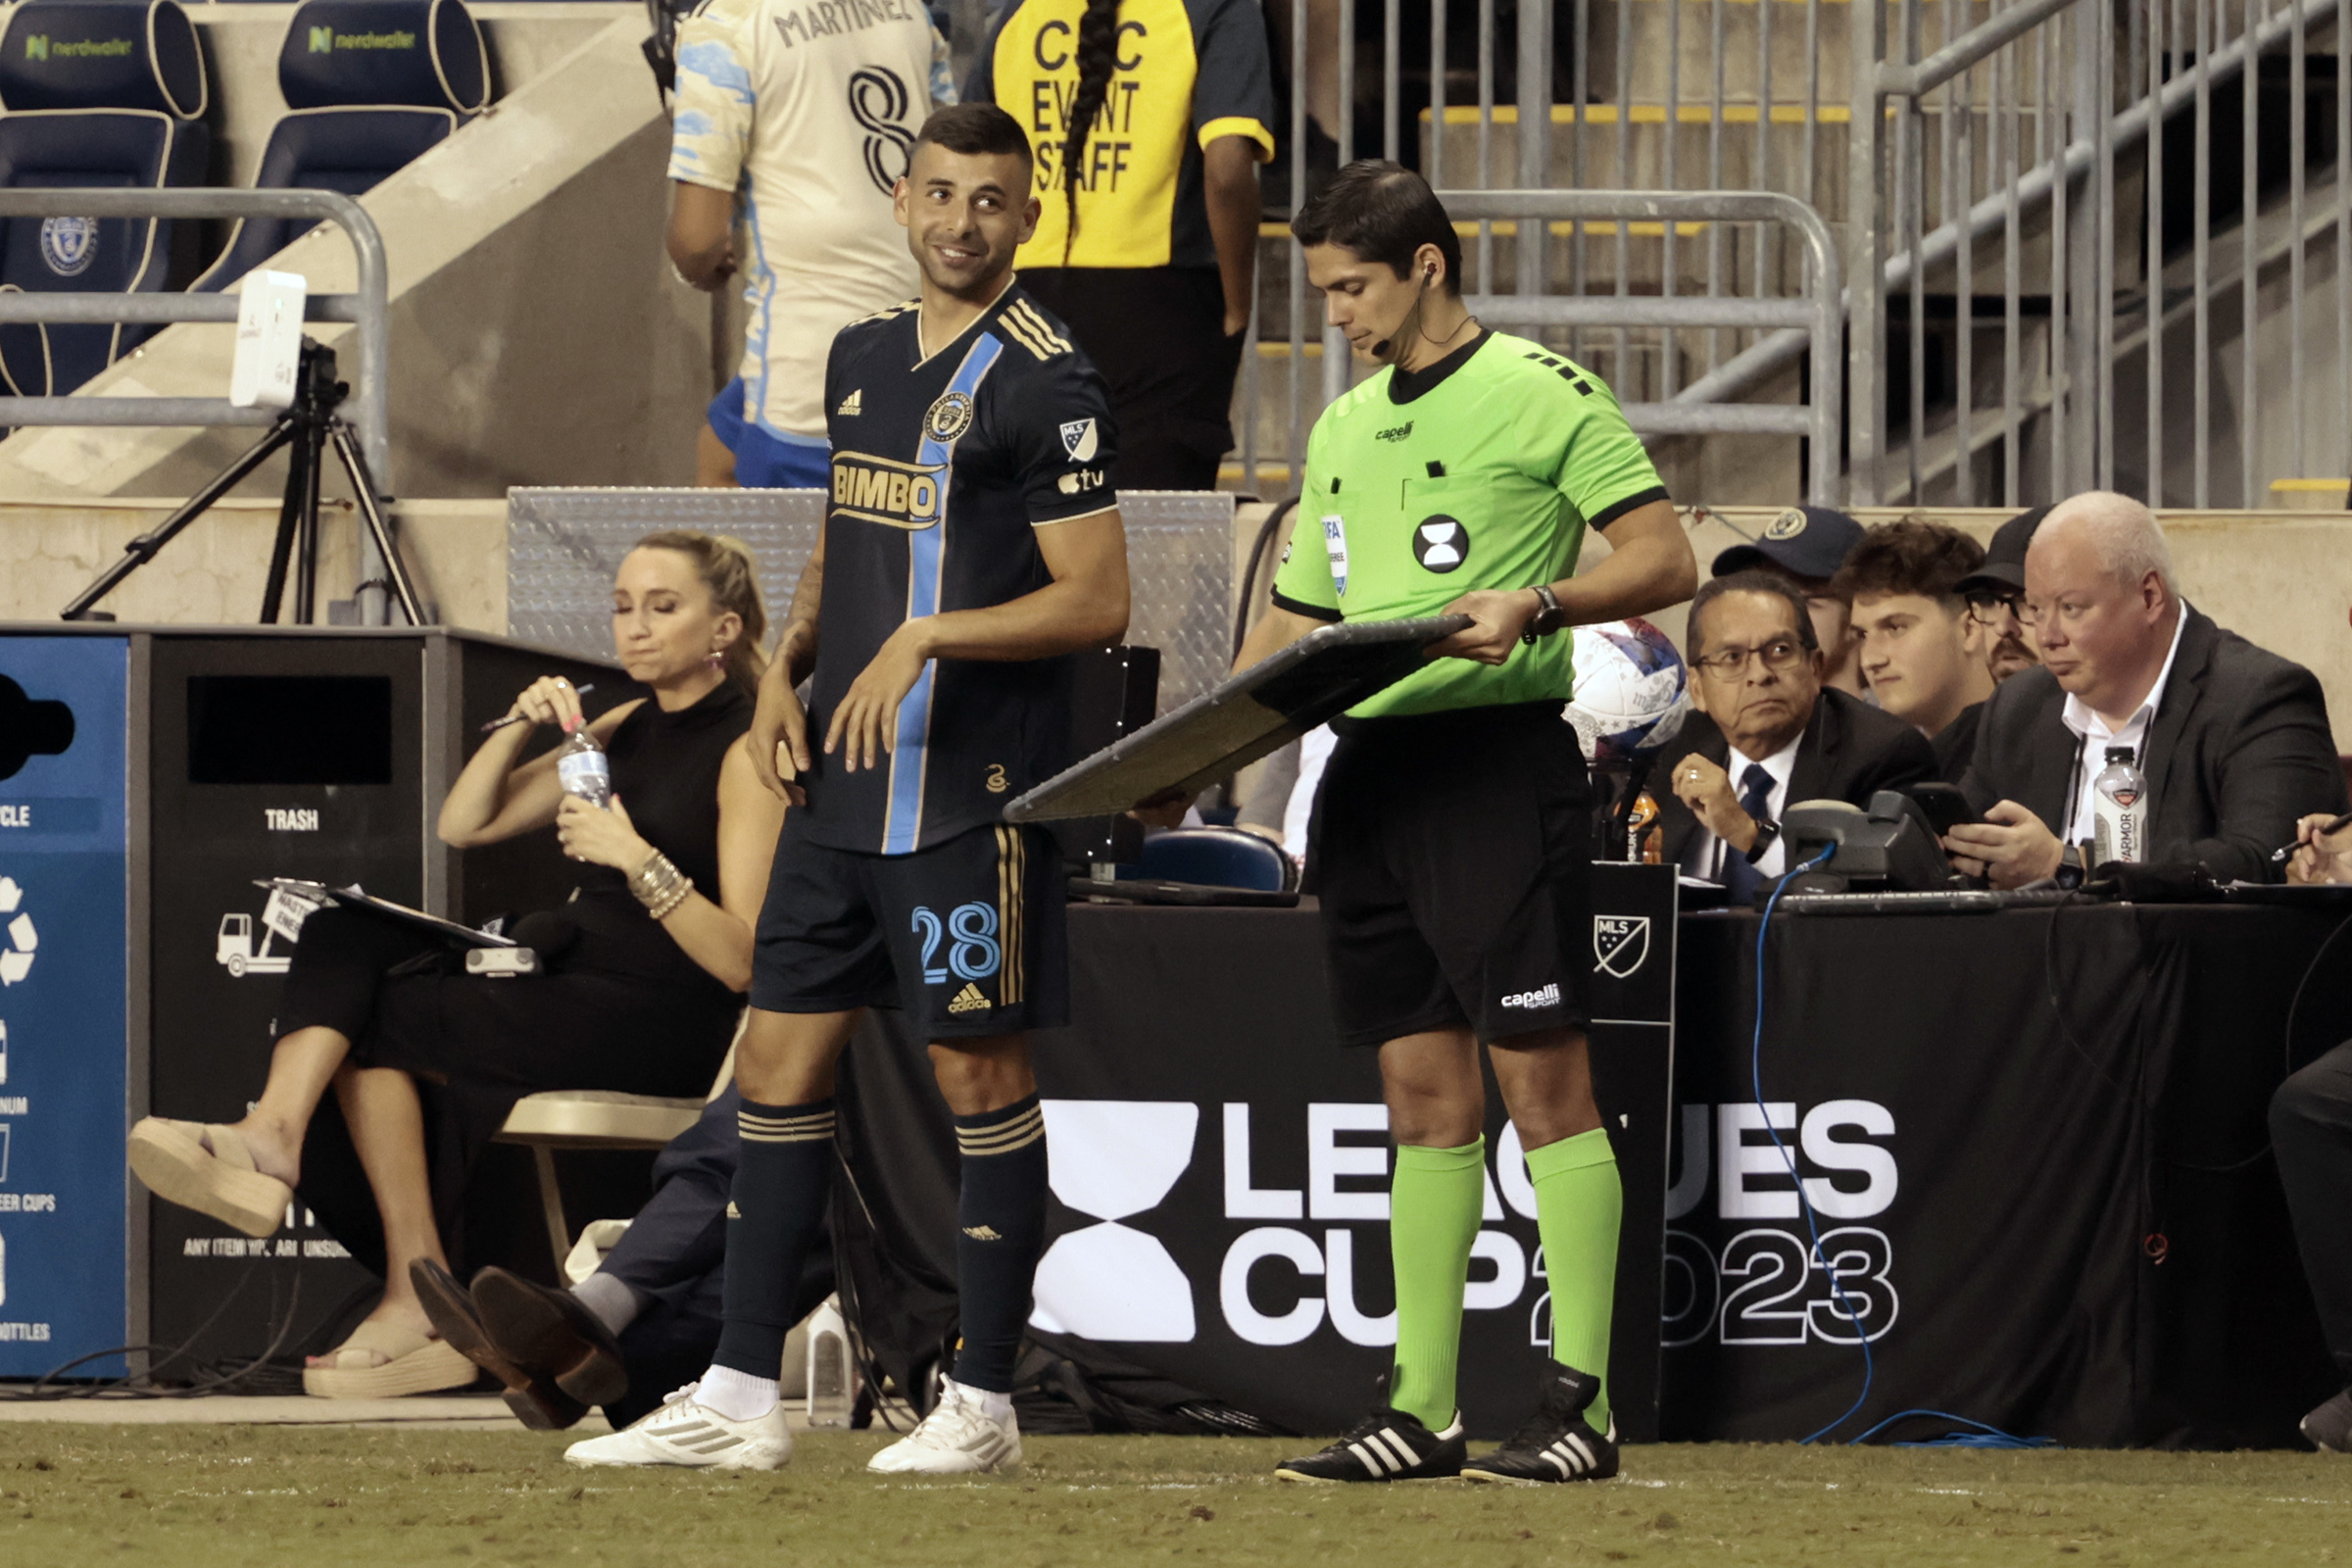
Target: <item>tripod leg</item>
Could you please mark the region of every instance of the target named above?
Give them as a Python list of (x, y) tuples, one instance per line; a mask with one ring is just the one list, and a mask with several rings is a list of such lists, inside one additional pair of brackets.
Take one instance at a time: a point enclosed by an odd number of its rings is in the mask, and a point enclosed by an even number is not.
[(411, 625), (425, 625), (421, 602), (392, 538), (363, 453), (347, 423), (338, 417), (330, 421), (329, 430), (336, 451), (350, 479), (361, 514), (384, 560), (391, 588)]
[(292, 438), (293, 419), (282, 414), (256, 445), (155, 528), (127, 543), (122, 557), (64, 608), (59, 618), (66, 620), (80, 619), (102, 599), (159, 552), (187, 525), (250, 474)]
[(300, 554), (297, 561), (297, 606), (300, 622), (307, 624), (315, 622), (317, 572), (320, 536), (320, 490), (324, 462), (325, 431), (315, 424), (306, 431), (302, 443), (306, 452), (305, 482), (300, 520)]
[[(312, 430), (304, 429), (292, 435), (289, 465), (260, 617), (262, 624), (274, 624), (278, 622), (289, 564), (299, 548), (302, 517), (300, 503), (305, 491), (304, 473), (316, 465)], [(298, 597), (297, 622), (309, 620)]]

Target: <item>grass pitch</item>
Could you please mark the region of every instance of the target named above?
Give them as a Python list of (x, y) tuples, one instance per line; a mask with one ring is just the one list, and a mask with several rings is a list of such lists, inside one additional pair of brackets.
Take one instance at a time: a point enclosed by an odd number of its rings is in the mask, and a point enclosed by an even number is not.
[(1811, 1449), (1764, 1445), (1631, 1448), (1621, 1481), (1523, 1490), (1440, 1483), (1340, 1489), (1278, 1484), (1268, 1473), (1298, 1443), (1135, 1438), (1033, 1438), (1020, 1479), (965, 1485), (879, 1482), (860, 1467), (885, 1435), (808, 1436), (788, 1470), (764, 1476), (574, 1470), (561, 1462), (564, 1438), (521, 1433), (49, 1425), (0, 1427), (0, 1565), (146, 1562), (160, 1568), (272, 1568), (277, 1565), (572, 1562), (667, 1568), (754, 1562), (827, 1565), (1192, 1563), (1259, 1565), (1705, 1563), (1898, 1565), (2352, 1562), (2352, 1460), (2327, 1455)]

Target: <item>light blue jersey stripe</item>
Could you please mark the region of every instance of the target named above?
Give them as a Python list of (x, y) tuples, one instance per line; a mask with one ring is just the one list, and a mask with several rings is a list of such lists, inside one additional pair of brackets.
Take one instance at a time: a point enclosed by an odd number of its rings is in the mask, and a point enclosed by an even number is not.
[[(927, 755), (927, 744), (936, 663), (929, 661), (898, 710), (882, 854), (907, 854), (919, 847)], [(933, 437), (926, 426), (918, 462), (941, 468), (938, 523), (909, 533), (908, 620), (940, 612), (954, 449), (962, 432), (944, 442)], [(971, 346), (947, 389), (976, 400), (979, 386), (1002, 352), (1002, 339), (984, 331)]]

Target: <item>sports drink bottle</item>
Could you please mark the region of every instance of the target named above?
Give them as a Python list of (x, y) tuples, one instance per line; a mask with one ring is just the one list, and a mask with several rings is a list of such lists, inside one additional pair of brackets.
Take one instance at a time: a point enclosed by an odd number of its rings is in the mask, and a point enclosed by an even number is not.
[(2148, 809), (2144, 777), (2136, 766), (2134, 751), (2129, 747), (2111, 747), (2105, 750), (2105, 765), (2094, 781), (2092, 865), (2114, 860), (2137, 863), (2145, 858)]

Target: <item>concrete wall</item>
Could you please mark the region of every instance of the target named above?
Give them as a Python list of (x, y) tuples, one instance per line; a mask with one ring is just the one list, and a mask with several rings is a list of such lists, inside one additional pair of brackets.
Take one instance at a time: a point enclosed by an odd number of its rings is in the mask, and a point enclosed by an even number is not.
[[(647, 28), (641, 9), (629, 4), (485, 5), (504, 97), (490, 111), (362, 199), (384, 234), (391, 274), (392, 493), (498, 499), (512, 483), (687, 483), (692, 477), (693, 437), (712, 389), (711, 302), (672, 278), (662, 249), (668, 127), (638, 46)], [(0, 445), (0, 499), (180, 495), (200, 485), (250, 444), (255, 431), (60, 428), (23, 430)], [(239, 173), (275, 111), (274, 45), (289, 9), (278, 5), (196, 7), (207, 20), (231, 172)], [(87, 390), (118, 395), (220, 396), (229, 376), (231, 326), (173, 325), (96, 379)], [(298, 240), (270, 265), (305, 275), (318, 293), (350, 289), (354, 265), (339, 231), (325, 228)], [(238, 493), (271, 497), (282, 484), (283, 464), (271, 464)], [(349, 329), (315, 324), (312, 334), (348, 354)]]

